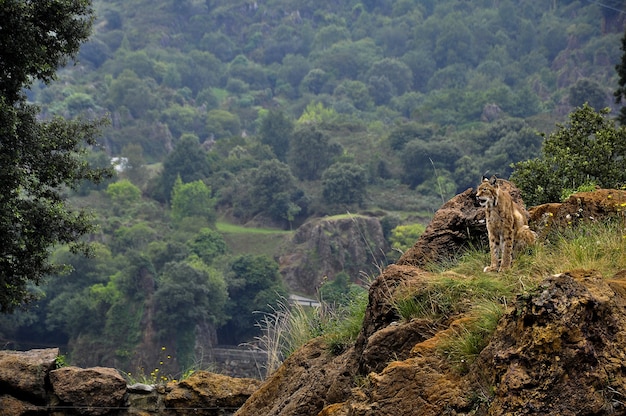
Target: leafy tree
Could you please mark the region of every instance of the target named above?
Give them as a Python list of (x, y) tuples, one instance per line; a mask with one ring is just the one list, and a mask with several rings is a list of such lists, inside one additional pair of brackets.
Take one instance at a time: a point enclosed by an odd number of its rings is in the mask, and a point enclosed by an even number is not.
[(287, 292), (281, 280), (277, 263), (265, 256), (256, 256), (248, 254), (234, 258), (226, 275), (229, 299), (226, 309), (230, 319), (224, 327), (219, 332), (221, 342), (227, 341), (232, 344), (237, 344), (251, 339), (258, 331), (254, 324), (262, 318), (258, 313), (271, 313), (286, 296)]
[(251, 175), (251, 193), (249, 196), (253, 201), (252, 205), (256, 213), (260, 212), (264, 212), (268, 214), (274, 219), (280, 221), (286, 219), (287, 214), (284, 210), (282, 198), (277, 198), (281, 194), (286, 195), (289, 200), (291, 195), (296, 191), (295, 179), (291, 173), (289, 166), (274, 159), (262, 163)]
[(335, 96), (339, 98), (345, 97), (349, 99), (352, 104), (359, 110), (365, 111), (371, 109), (373, 105), (373, 101), (370, 95), (366, 84), (360, 81), (347, 80), (338, 85), (333, 94)]
[(65, 187), (76, 188), (83, 179), (100, 180), (107, 171), (93, 169), (84, 159), (86, 145), (94, 146), (101, 122), (69, 121), (60, 118), (44, 121), (37, 120), (37, 108), (27, 103), (23, 92), (35, 79), (48, 83), (54, 79), (57, 68), (76, 55), (82, 42), (89, 36), (94, 18), (90, 2), (85, 0), (27, 2), (15, 0), (6, 0), (0, 6), (0, 122), (0, 234), (3, 242), (0, 251), (0, 312), (11, 312), (22, 303), (33, 299), (33, 293), (29, 288), (30, 284), (38, 285), (45, 276), (60, 269), (49, 260), (49, 249), (55, 245), (69, 243), (80, 249), (79, 238), (92, 230), (92, 225), (85, 211), (72, 209), (65, 200)]
[(319, 296), (321, 301), (329, 305), (338, 306), (349, 304), (350, 301), (353, 300), (358, 293), (362, 293), (365, 289), (358, 285), (351, 282), (350, 277), (346, 272), (343, 271), (338, 273), (332, 280), (328, 280), (323, 282), (319, 289)]
[(129, 69), (125, 69), (117, 78), (112, 81), (108, 92), (110, 110), (119, 110), (120, 106), (126, 108), (134, 118), (140, 118), (148, 116), (149, 111), (163, 108), (163, 103), (161, 97), (156, 94), (156, 86), (154, 80), (148, 79), (141, 79), (136, 73)]
[(141, 190), (126, 179), (123, 179), (119, 181), (111, 184), (107, 187), (106, 192), (113, 202), (117, 204), (124, 205), (129, 205), (135, 203), (139, 201), (141, 197)]
[(176, 221), (180, 221), (186, 217), (197, 217), (206, 221), (208, 225), (213, 225), (215, 221), (215, 200), (211, 195), (211, 189), (205, 185), (203, 181), (199, 180), (183, 184), (179, 176), (176, 181), (172, 190), (171, 205), (171, 211), (172, 218)]
[(138, 144), (128, 144), (122, 148), (121, 155), (124, 161), (124, 168), (120, 175), (127, 178), (131, 181), (139, 186), (144, 185), (148, 177), (148, 171), (145, 165), (145, 161), (143, 155), (143, 148)]
[(411, 69), (403, 62), (399, 60), (390, 58), (385, 58), (374, 63), (368, 72), (368, 78), (375, 77), (379, 78), (384, 76), (393, 84), (393, 95), (401, 95), (408, 91), (411, 88), (413, 76)]
[(226, 243), (220, 233), (210, 228), (202, 228), (199, 232), (189, 243), (192, 252), (202, 259), (207, 265), (211, 265), (216, 257), (226, 254), (228, 250)]
[(322, 193), (325, 201), (329, 203), (344, 204), (362, 204), (366, 192), (367, 178), (365, 169), (359, 165), (352, 163), (339, 162), (329, 167), (322, 175)]
[(241, 130), (241, 123), (238, 116), (225, 110), (215, 109), (209, 111), (206, 118), (206, 127), (209, 133), (216, 138), (222, 138), (239, 134)]
[(592, 80), (586, 79), (581, 79), (574, 84), (570, 89), (569, 94), (569, 102), (571, 106), (579, 107), (586, 103), (587, 103), (594, 109), (599, 110), (607, 106), (607, 98), (600, 84)]
[(268, 144), (280, 162), (285, 162), (294, 126), (293, 122), (281, 111), (269, 111), (263, 118), (259, 130), (259, 138), (262, 144)]
[(403, 252), (407, 250), (413, 246), (421, 235), (425, 230), (425, 226), (421, 224), (414, 224), (399, 225), (391, 230), (390, 242), (393, 249), (399, 250)]
[(196, 256), (192, 256), (184, 261), (167, 263), (159, 280), (157, 289), (154, 295), (155, 314), (154, 321), (161, 339), (165, 342), (176, 342), (178, 349), (178, 357), (183, 366), (190, 366), (193, 361), (194, 332), (197, 325), (204, 323), (208, 324), (215, 328), (226, 320), (225, 307), (228, 295), (224, 278), (219, 272), (208, 266)]
[(333, 157), (338, 153), (339, 149), (331, 144), (328, 136), (322, 131), (314, 125), (308, 124), (300, 124), (294, 132), (288, 155), (288, 159), (291, 169), (298, 178), (304, 180), (314, 180), (319, 178), (321, 174), (332, 162)]
[(515, 164), (511, 180), (521, 189), (524, 200), (527, 204), (537, 204), (560, 201), (562, 196), (584, 185), (593, 184), (606, 188), (616, 188), (626, 183), (626, 171), (623, 166), (626, 155), (626, 129), (622, 127), (616, 128), (613, 121), (607, 117), (608, 109), (604, 109), (597, 112), (586, 104), (569, 115), (569, 125), (557, 125), (557, 130), (546, 137), (542, 149), (542, 157)]
[(198, 137), (192, 134), (183, 134), (171, 153), (167, 155), (163, 163), (163, 169), (157, 183), (157, 187), (154, 192), (157, 199), (164, 201), (169, 200), (171, 196), (171, 191), (178, 175), (183, 182), (187, 183), (203, 179), (209, 176), (212, 170), (210, 163), (206, 153), (200, 146)]

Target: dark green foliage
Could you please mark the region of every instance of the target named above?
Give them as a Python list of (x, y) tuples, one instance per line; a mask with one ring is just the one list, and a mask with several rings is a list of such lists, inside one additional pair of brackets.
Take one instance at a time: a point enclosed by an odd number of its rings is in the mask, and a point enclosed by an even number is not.
[(210, 228), (202, 228), (194, 239), (188, 242), (192, 252), (201, 258), (206, 265), (211, 265), (217, 257), (226, 254), (228, 250), (225, 241), (220, 233)]
[(221, 275), (216, 271), (208, 267), (197, 258), (192, 257), (185, 261), (168, 263), (164, 269), (154, 296), (155, 312), (155, 319), (161, 336), (176, 335), (194, 328), (198, 322), (208, 322), (214, 325), (218, 325), (224, 322), (225, 318), (223, 307), (227, 298), (226, 285)]
[(259, 138), (261, 143), (269, 145), (279, 161), (286, 162), (286, 158), (289, 147), (289, 145), (294, 127), (294, 123), (281, 111), (269, 111), (267, 115), (262, 119), (259, 129)]
[(258, 331), (254, 324), (259, 321), (263, 312), (270, 313), (277, 308), (279, 302), (283, 302), (287, 295), (286, 289), (281, 281), (277, 263), (264, 256), (243, 255), (233, 259), (226, 277), (227, 278), (229, 299), (227, 309), (230, 320), (219, 332), (220, 340), (235, 344), (251, 339)]
[(312, 124), (305, 124), (297, 127), (293, 134), (289, 150), (288, 157), (289, 165), (295, 176), (302, 180), (313, 180), (318, 179), (324, 170), (332, 164), (333, 157), (338, 155), (339, 150), (336, 145), (331, 144), (329, 136), (319, 128)]
[(21, 91), (36, 79), (47, 83), (53, 79), (57, 68), (77, 53), (79, 46), (89, 35), (93, 18), (90, 1), (25, 2), (9, 0), (0, 4), (0, 133), (0, 233), (3, 243), (0, 252), (0, 312), (9, 312), (33, 296), (28, 287), (29, 283), (39, 284), (42, 278), (59, 269), (48, 259), (49, 249), (56, 244), (76, 243), (80, 237), (93, 229), (86, 212), (69, 208), (62, 190), (65, 186), (77, 187), (83, 179), (98, 181), (109, 171), (92, 168), (85, 160), (86, 146), (94, 146), (101, 122), (69, 121), (58, 118), (43, 122), (37, 120), (37, 108), (26, 103)]
[(361, 204), (366, 193), (367, 177), (365, 169), (359, 165), (352, 163), (336, 163), (328, 168), (322, 175), (322, 192), (325, 201), (331, 204)]
[(592, 184), (606, 188), (618, 188), (626, 183), (626, 171), (623, 166), (626, 155), (626, 130), (622, 127), (616, 128), (613, 121), (607, 117), (608, 110), (594, 111), (591, 107), (585, 105), (570, 114), (569, 125), (559, 125), (557, 130), (546, 138), (542, 150), (542, 157), (515, 164), (511, 180), (521, 189), (524, 201), (531, 205), (560, 201), (562, 196), (576, 190), (580, 186)]
[(321, 301), (329, 305), (339, 306), (348, 304), (359, 294), (367, 290), (351, 282), (350, 277), (346, 272), (340, 272), (331, 280), (323, 282), (319, 289), (319, 296)]
[(200, 146), (198, 137), (190, 134), (185, 134), (180, 139), (172, 151), (166, 158), (163, 163), (163, 170), (158, 180), (158, 184), (155, 190), (155, 197), (160, 200), (169, 200), (171, 197), (171, 192), (177, 177), (180, 177), (183, 182), (187, 183), (206, 178), (210, 175), (212, 168), (206, 153)]
[(293, 216), (301, 210), (296, 204), (297, 192), (296, 181), (287, 165), (276, 160), (264, 161), (256, 170), (255, 168), (251, 174), (251, 193), (249, 197), (254, 200), (251, 204), (254, 213), (265, 213), (275, 220), (280, 221), (288, 220), (293, 222)]
[(581, 79), (570, 88), (569, 100), (571, 106), (580, 107), (587, 102), (593, 109), (600, 110), (604, 108), (608, 105), (606, 94), (602, 88), (597, 82), (587, 79)]

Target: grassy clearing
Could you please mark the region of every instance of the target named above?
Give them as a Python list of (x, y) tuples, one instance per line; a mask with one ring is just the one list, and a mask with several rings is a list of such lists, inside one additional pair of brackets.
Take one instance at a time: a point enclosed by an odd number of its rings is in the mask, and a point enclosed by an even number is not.
[(293, 235), (293, 231), (288, 231), (266, 228), (255, 228), (245, 227), (221, 221), (217, 221), (216, 226), (218, 231), (221, 232), (228, 247), (233, 254), (244, 254), (265, 255), (272, 257), (279, 252), (281, 246), (289, 236)]

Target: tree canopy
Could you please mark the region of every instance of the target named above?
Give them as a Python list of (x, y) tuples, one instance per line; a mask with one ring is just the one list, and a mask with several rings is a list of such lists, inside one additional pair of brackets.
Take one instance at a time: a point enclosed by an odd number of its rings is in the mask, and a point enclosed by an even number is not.
[(86, 211), (71, 209), (63, 193), (65, 187), (76, 188), (83, 179), (98, 181), (106, 173), (106, 169), (94, 169), (85, 160), (88, 146), (95, 146), (101, 121), (68, 121), (59, 117), (43, 121), (37, 119), (37, 107), (27, 103), (23, 90), (34, 80), (49, 82), (54, 78), (56, 69), (77, 53), (80, 45), (89, 35), (93, 19), (93, 12), (90, 1), (76, 0), (33, 2), (6, 0), (0, 6), (0, 121), (0, 235), (3, 242), (0, 251), (0, 311), (9, 312), (33, 297), (28, 284), (39, 284), (45, 276), (60, 268), (49, 260), (49, 250), (57, 244), (74, 243), (75, 248), (80, 248), (80, 237), (93, 230)]

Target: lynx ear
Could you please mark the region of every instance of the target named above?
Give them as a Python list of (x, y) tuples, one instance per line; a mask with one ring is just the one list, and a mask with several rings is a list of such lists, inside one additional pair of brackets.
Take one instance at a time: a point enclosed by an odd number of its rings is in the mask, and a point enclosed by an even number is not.
[(493, 186), (495, 186), (497, 181), (497, 178), (494, 174), (489, 180), (489, 184)]

